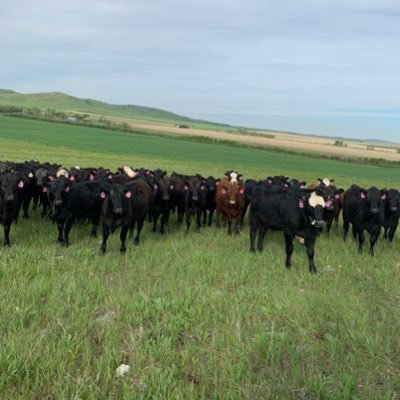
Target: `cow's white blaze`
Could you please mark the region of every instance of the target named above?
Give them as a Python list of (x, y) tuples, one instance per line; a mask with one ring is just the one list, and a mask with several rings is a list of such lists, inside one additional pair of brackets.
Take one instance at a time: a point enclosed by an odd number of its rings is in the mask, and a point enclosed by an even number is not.
[(123, 166), (123, 170), (130, 178), (134, 178), (139, 173), (136, 173), (136, 172), (132, 170), (133, 169), (127, 166)]
[(69, 176), (69, 174), (67, 170), (62, 168), (63, 169), (58, 170), (56, 174), (57, 179), (58, 178), (62, 176), (66, 177), (67, 179)]
[(322, 181), (325, 186), (328, 187), (332, 184), (331, 183), (330, 179), (326, 178), (325, 177)]
[(316, 192), (312, 192), (312, 193), (308, 201), (310, 206), (314, 208), (319, 205), (323, 207), (325, 207), (325, 203), (324, 199), (320, 196), (317, 195)]
[(231, 172), (230, 174), (230, 178), (232, 183), (237, 183), (238, 174), (235, 172)]

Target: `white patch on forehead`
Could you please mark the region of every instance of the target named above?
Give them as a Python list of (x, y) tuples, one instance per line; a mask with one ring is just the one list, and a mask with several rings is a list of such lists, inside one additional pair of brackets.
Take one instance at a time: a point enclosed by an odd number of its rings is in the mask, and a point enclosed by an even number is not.
[(324, 178), (322, 181), (326, 187), (329, 187), (331, 183), (329, 179), (328, 178)]
[(139, 174), (137, 173), (131, 169), (131, 168), (127, 166), (123, 166), (123, 171), (131, 178), (133, 178)]
[(314, 208), (318, 205), (325, 207), (325, 203), (324, 199), (320, 196), (317, 195), (316, 192), (312, 192), (312, 193), (308, 201), (310, 206)]
[(80, 166), (76, 165), (78, 166), (75, 166), (75, 169), (80, 170)]
[(65, 169), (61, 169), (57, 171), (56, 176), (58, 178), (62, 176), (66, 177), (67, 179), (69, 176), (69, 174), (67, 170)]
[(236, 172), (231, 172), (230, 175), (230, 179), (232, 183), (237, 183), (237, 179), (238, 175)]

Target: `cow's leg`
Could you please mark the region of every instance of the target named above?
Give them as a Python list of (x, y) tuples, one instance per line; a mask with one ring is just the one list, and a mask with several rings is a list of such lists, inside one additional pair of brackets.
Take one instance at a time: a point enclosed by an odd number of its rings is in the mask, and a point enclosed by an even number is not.
[(254, 213), (250, 212), (249, 219), (249, 225), (250, 225), (249, 229), (250, 245), (250, 252), (254, 252), (255, 254), (255, 241), (257, 236), (258, 228), (258, 222), (257, 217)]
[[(152, 229), (154, 233), (156, 233), (157, 223), (158, 222), (159, 214), (158, 212), (155, 212), (152, 217), (153, 221), (153, 227)], [(161, 223), (162, 225), (162, 222)]]
[(23, 203), (23, 219), (29, 219), (29, 214), (28, 214), (30, 203), (32, 197), (31, 194), (27, 194), (24, 198)]
[(142, 219), (137, 222), (137, 229), (136, 236), (134, 241), (135, 245), (139, 245), (140, 241), (140, 236), (144, 223), (144, 219)]
[(58, 242), (62, 243), (63, 241), (63, 233), (65, 220), (59, 220), (58, 222), (57, 220), (58, 234)]
[(316, 238), (314, 237), (310, 237), (312, 238), (306, 238), (305, 240), (305, 244), (309, 262), (309, 272), (311, 273), (315, 273), (317, 272), (314, 261), (314, 247)]
[(228, 227), (228, 232), (227, 230), (228, 235), (231, 235), (232, 233), (232, 218), (229, 212), (228, 214), (224, 214), (225, 218), (226, 223), (227, 221)]
[(188, 233), (190, 228), (191, 222), (191, 211), (188, 209), (186, 212), (186, 233)]
[(97, 216), (93, 218), (92, 221), (93, 227), (92, 225), (91, 237), (95, 238), (96, 236), (97, 238), (97, 233), (99, 222), (100, 216)]
[(327, 221), (326, 228), (327, 226), (327, 233), (328, 237), (330, 235), (330, 231), (333, 220), (333, 218), (329, 218)]
[(69, 234), (75, 219), (74, 217), (71, 217), (66, 220), (64, 230), (64, 240), (62, 244), (67, 247), (69, 244)]
[(346, 241), (348, 233), (349, 227), (349, 221), (347, 219), (343, 219), (343, 225), (344, 237), (344, 241)]
[(396, 220), (390, 227), (388, 235), (389, 241), (392, 242), (398, 225), (398, 220)]
[(35, 189), (35, 192), (32, 197), (33, 199), (33, 205), (32, 210), (35, 211), (37, 210), (39, 198), (40, 197), (40, 193), (38, 193)]
[(207, 210), (205, 207), (202, 211), (203, 221), (203, 226), (206, 226), (207, 222)]
[(240, 214), (235, 217), (235, 234), (240, 234), (241, 219), (241, 215)]
[(4, 224), (4, 246), (10, 246), (10, 241), (9, 236), (11, 225), (11, 221), (8, 221), (8, 222)]
[(258, 226), (258, 237), (257, 250), (261, 252), (262, 250), (263, 252), (264, 244), (264, 240), (266, 233), (267, 230), (265, 226), (261, 223), (259, 223)]
[(104, 254), (106, 252), (107, 240), (109, 236), (110, 232), (110, 226), (105, 223), (103, 223), (103, 238), (101, 248), (102, 253)]
[(201, 225), (201, 220), (202, 212), (201, 208), (197, 208), (199, 209), (196, 209), (196, 227), (197, 225), (196, 230), (199, 231), (200, 231)]
[(380, 229), (376, 232), (372, 232), (374, 233), (370, 234), (370, 249), (369, 253), (372, 257), (374, 254), (374, 246), (377, 241), (380, 234)]
[(360, 254), (362, 251), (362, 247), (365, 240), (364, 233), (363, 229), (360, 227), (358, 227), (358, 231), (357, 236), (358, 234), (358, 248)]
[(161, 222), (160, 233), (163, 234), (165, 233), (165, 224), (168, 223), (170, 211), (168, 210), (164, 212), (161, 217)]
[(358, 225), (354, 224), (352, 226), (352, 235), (355, 240), (357, 240), (358, 230), (357, 226)]
[(388, 238), (388, 232), (389, 228), (388, 224), (385, 223), (383, 226), (384, 230), (383, 238), (386, 239)]
[(120, 252), (123, 253), (126, 251), (126, 239), (129, 227), (129, 224), (126, 224), (122, 226), (120, 236), (121, 244), (120, 248)]
[(291, 265), (291, 257), (294, 249), (293, 240), (292, 236), (285, 233), (284, 234), (286, 250), (286, 260), (285, 265), (287, 269), (290, 269)]

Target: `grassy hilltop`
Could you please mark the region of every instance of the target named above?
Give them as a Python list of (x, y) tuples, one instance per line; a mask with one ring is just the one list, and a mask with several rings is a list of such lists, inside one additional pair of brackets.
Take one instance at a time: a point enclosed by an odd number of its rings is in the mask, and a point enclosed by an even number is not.
[[(354, 241), (343, 242), (340, 229), (318, 239), (315, 259), (319, 274), (311, 277), (304, 248), (296, 242), (291, 272), (284, 269), (284, 240), (280, 233), (267, 233), (264, 254), (249, 254), (247, 223), (240, 236), (228, 237), (225, 231), (211, 227), (185, 235), (172, 216), (167, 235), (154, 234), (146, 224), (140, 247), (129, 243), (126, 255), (120, 256), (118, 233), (111, 236), (106, 256), (100, 255), (100, 239), (89, 238), (90, 227), (86, 223), (75, 224), (70, 236), (71, 244), (67, 249), (56, 244), (56, 226), (31, 212), (31, 220), (21, 220), (11, 228), (12, 248), (0, 248), (0, 394), (2, 399), (268, 399), (393, 399), (400, 395), (400, 342), (398, 333), (400, 297), (399, 233), (392, 244), (379, 240), (375, 257), (357, 253)], [(284, 174), (312, 182), (318, 177), (335, 177), (339, 186), (346, 187), (354, 183), (400, 188), (399, 169), (346, 163), (215, 143), (199, 143), (166, 137), (120, 132), (0, 116), (0, 159), (19, 160), (32, 159), (58, 161), (67, 166), (80, 165), (117, 167), (123, 164), (218, 176), (228, 169), (234, 168), (244, 173), (245, 178)], [(123, 379), (115, 378), (115, 369), (123, 362), (131, 366), (131, 372)]]

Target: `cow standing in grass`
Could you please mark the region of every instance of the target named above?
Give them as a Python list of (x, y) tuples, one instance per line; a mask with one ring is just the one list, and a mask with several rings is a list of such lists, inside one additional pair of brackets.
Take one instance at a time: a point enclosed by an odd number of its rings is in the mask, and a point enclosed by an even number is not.
[(390, 243), (392, 241), (398, 225), (400, 213), (399, 211), (400, 201), (400, 194), (398, 190), (394, 189), (388, 189), (385, 204), (385, 213), (383, 225), (384, 229), (384, 238), (389, 239)]
[(356, 185), (354, 185), (344, 193), (343, 212), (343, 218), (344, 238), (346, 241), (350, 223), (352, 224), (352, 230), (354, 238), (358, 239), (358, 248), (360, 253), (365, 240), (364, 229), (370, 234), (370, 254), (374, 256), (374, 247), (379, 237), (384, 220), (385, 212), (386, 191), (377, 189), (376, 187), (372, 187), (367, 190), (363, 189)]
[(240, 231), (240, 227), (242, 214), (244, 211), (245, 204), (244, 191), (244, 186), (241, 180), (236, 183), (226, 178), (224, 178), (218, 185), (216, 193), (216, 211), (217, 227), (220, 227), (221, 223), (221, 216), (228, 225), (228, 234), (232, 234), (232, 225), (234, 222), (234, 232), (239, 235)]
[(293, 240), (295, 236), (303, 237), (309, 261), (309, 269), (311, 273), (316, 273), (316, 269), (314, 261), (314, 247), (316, 239), (323, 224), (323, 215), (325, 203), (322, 197), (313, 192), (309, 194), (281, 187), (268, 184), (260, 184), (254, 188), (251, 201), (249, 223), (250, 221), (250, 251), (255, 253), (255, 242), (258, 234), (257, 250), (262, 252), (265, 234), (268, 229), (282, 231), (284, 235), (286, 247), (286, 267), (290, 269), (291, 263), (291, 257), (294, 248), (293, 244)]

